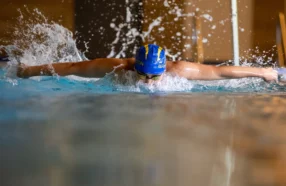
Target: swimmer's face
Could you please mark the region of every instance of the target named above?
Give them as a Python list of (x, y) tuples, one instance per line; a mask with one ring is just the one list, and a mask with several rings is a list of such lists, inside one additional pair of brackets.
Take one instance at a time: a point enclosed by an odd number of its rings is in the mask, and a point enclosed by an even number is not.
[(158, 75), (147, 74), (136, 71), (137, 73), (137, 79), (142, 82), (149, 84), (153, 84), (152, 83), (161, 81), (162, 78), (162, 74)]

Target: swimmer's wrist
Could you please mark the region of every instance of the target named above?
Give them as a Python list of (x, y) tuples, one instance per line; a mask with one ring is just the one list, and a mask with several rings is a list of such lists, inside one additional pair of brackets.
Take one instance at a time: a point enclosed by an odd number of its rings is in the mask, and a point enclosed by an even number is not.
[(265, 77), (269, 76), (270, 70), (272, 73), (272, 68), (261, 68), (261, 72), (260, 75), (261, 73), (261, 78), (265, 78)]
[(267, 70), (264, 68), (260, 68), (261, 73), (260, 71), (259, 75), (260, 73), (260, 78), (265, 78), (267, 74)]
[(277, 71), (272, 68), (262, 68), (263, 77), (262, 77), (265, 81), (270, 82), (277, 82), (278, 80), (278, 76), (279, 78)]
[(29, 77), (28, 74), (28, 67), (27, 67), (23, 64), (19, 64), (17, 71), (17, 76), (23, 78), (28, 78)]

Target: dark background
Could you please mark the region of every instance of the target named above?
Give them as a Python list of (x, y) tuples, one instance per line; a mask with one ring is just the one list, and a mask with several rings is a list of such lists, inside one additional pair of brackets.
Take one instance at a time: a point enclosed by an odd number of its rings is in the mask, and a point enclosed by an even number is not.
[[(107, 56), (111, 50), (111, 44), (114, 40), (117, 32), (112, 28), (110, 26), (111, 22), (118, 26), (120, 23), (124, 24), (126, 19), (126, 5), (125, 0), (107, 0), (109, 1), (97, 0), (89, 1), (75, 0), (75, 28), (76, 36), (78, 39), (78, 46), (83, 49), (85, 45), (86, 40), (90, 49), (86, 54), (88, 58), (98, 58)], [(132, 1), (129, 5), (131, 11), (134, 15), (138, 15), (138, 17), (132, 17), (130, 24), (131, 28), (136, 28), (140, 31), (142, 30), (142, 26), (141, 22), (142, 20), (143, 8), (139, 4), (141, 0), (136, 1)], [(117, 51), (121, 50), (121, 46), (124, 41), (120, 40), (115, 46)], [(131, 45), (126, 52), (128, 58), (129, 57), (133, 56), (132, 49)], [(142, 44), (142, 40), (139, 36), (133, 46), (138, 46)], [(123, 38), (128, 31), (126, 26), (122, 33), (120, 38)]]

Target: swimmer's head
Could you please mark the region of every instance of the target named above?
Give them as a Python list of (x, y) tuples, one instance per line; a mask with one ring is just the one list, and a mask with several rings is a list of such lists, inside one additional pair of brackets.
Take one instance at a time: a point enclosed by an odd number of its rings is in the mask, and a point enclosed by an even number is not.
[(140, 73), (142, 74), (155, 75), (160, 75), (165, 72), (166, 68), (166, 60), (165, 51), (160, 47), (156, 45), (152, 44), (148, 44), (139, 48), (136, 54), (135, 70)]

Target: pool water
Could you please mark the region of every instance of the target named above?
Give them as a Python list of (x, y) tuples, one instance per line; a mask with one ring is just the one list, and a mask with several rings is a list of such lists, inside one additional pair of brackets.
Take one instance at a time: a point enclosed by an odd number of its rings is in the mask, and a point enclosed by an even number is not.
[[(24, 89), (20, 83), (3, 90), (11, 92), (10, 97), (6, 92), (4, 97), (0, 97), (0, 165), (1, 184), (6, 185), (20, 185), (24, 186), (49, 185), (84, 185), (88, 186), (99, 185), (139, 185), (187, 185), (232, 185), (236, 186), (241, 185), (249, 186), (256, 185), (286, 185), (286, 160), (285, 115), (286, 95), (282, 93), (269, 94), (251, 93), (178, 93), (158, 94), (124, 93), (109, 94), (103, 93), (88, 93), (85, 89), (81, 91), (73, 91), (75, 85), (70, 85), (72, 90), (67, 91), (67, 80), (63, 80), (62, 90), (55, 90), (56, 85), (60, 85), (59, 80), (46, 80), (52, 85), (37, 91), (33, 89), (32, 93), (28, 95), (28, 90), (23, 94), (15, 90)], [(88, 84), (77, 86), (80, 88), (92, 86)], [(28, 82), (33, 80), (22, 80)]]
[[(260, 79), (252, 78), (209, 82), (199, 81), (190, 81), (176, 77), (166, 76), (167, 82), (163, 83), (163, 88), (145, 86), (138, 84), (121, 83), (108, 76), (101, 79), (87, 79), (74, 76), (64, 77), (35, 77), (27, 79), (9, 78), (5, 76), (6, 71), (2, 69), (0, 79), (0, 166), (1, 183), (5, 185), (20, 185), (24, 186), (43, 185), (148, 185), (219, 185), (286, 185), (286, 145), (285, 131), (286, 101), (285, 86), (277, 84), (269, 84)], [(128, 78), (132, 81), (132, 73)]]

